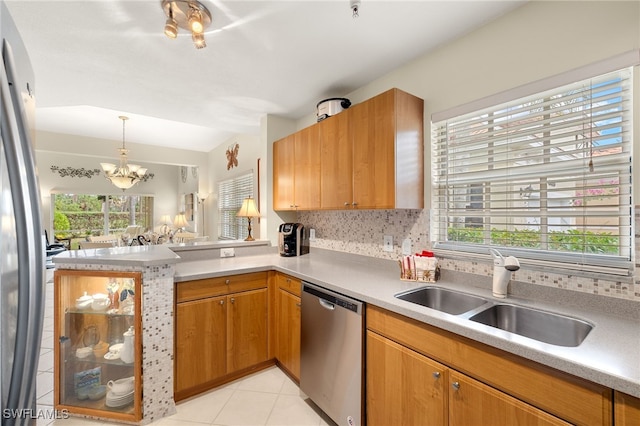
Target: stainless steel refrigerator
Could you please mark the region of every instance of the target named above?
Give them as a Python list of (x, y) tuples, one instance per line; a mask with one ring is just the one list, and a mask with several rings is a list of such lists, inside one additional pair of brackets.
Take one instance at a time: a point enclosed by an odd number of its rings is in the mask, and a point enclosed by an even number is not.
[(34, 424), (38, 415), (35, 406), (35, 389), (44, 311), (44, 292), (45, 256), (43, 230), (40, 209), (40, 196), (36, 173), (31, 131), (34, 123), (29, 118), (34, 116), (33, 72), (22, 41), (4, 2), (0, 0), (0, 35), (3, 61), (0, 70), (0, 190), (0, 338), (1, 424), (6, 426)]

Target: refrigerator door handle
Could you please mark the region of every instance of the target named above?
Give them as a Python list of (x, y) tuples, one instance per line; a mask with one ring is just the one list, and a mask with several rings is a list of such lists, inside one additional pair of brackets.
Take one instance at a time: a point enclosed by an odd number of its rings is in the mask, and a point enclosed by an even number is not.
[[(19, 268), (18, 281), (18, 305), (16, 339), (7, 404), (9, 408), (26, 409), (34, 408), (35, 381), (42, 330), (44, 302), (44, 245), (41, 233), (43, 229), (39, 205), (40, 197), (35, 165), (26, 118), (16, 77), (12, 49), (5, 39), (2, 52), (3, 62), (0, 72), (0, 87), (2, 107), (2, 127), (1, 138), (4, 144), (7, 161), (7, 169), (14, 208)], [(16, 424), (27, 424), (29, 418), (17, 418)]]

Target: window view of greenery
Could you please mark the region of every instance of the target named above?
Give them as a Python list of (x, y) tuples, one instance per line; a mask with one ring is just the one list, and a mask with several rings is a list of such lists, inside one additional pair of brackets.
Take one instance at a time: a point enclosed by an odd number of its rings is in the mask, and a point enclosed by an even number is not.
[(630, 259), (631, 229), (631, 127), (630, 110), (631, 88), (628, 71), (623, 70), (498, 106), (434, 124), (436, 146), (434, 150), (436, 218), (438, 240), (461, 246), (485, 246), (512, 247), (531, 251), (546, 251), (595, 255), (610, 255)]
[(153, 198), (144, 196), (116, 196), (72, 194), (55, 194), (53, 198), (54, 222), (54, 235), (57, 241), (67, 241), (71, 249), (78, 249), (78, 241), (84, 240), (89, 236), (93, 236), (122, 233), (129, 226), (136, 225), (148, 229), (152, 228), (153, 220)]

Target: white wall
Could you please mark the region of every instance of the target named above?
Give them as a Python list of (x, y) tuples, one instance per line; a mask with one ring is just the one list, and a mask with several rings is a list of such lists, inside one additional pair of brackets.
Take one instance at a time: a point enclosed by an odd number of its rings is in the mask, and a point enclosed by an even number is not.
[[(253, 197), (260, 200), (259, 209), (261, 213), (265, 211), (262, 206), (266, 206), (266, 145), (261, 143), (258, 135), (236, 135), (211, 151), (208, 155), (209, 168), (210, 172), (206, 191), (207, 197), (205, 202), (206, 232), (212, 241), (218, 238), (217, 191), (218, 182), (238, 177), (252, 171), (254, 175), (254, 190)], [(239, 147), (237, 159), (239, 165), (228, 169), (226, 151), (237, 143)], [(252, 234), (255, 239), (260, 239), (261, 233), (259, 220), (253, 219), (252, 226)]]

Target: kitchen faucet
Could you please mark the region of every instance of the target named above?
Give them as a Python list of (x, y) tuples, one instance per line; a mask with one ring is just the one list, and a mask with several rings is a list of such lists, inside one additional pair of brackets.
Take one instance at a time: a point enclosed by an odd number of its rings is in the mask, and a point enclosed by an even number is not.
[(518, 259), (513, 256), (503, 257), (499, 251), (495, 249), (491, 249), (489, 250), (493, 257), (494, 261), (493, 280), (493, 285), (492, 292), (494, 297), (503, 298), (507, 298), (508, 289), (508, 285), (511, 277), (511, 273), (520, 269), (520, 265)]

